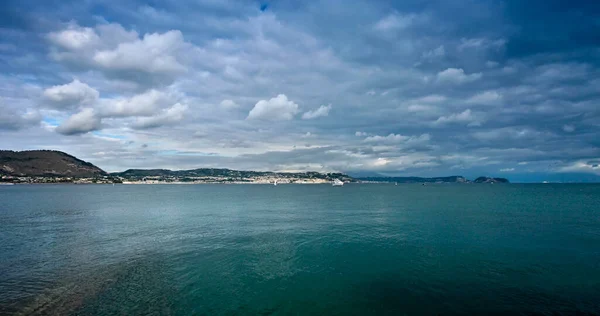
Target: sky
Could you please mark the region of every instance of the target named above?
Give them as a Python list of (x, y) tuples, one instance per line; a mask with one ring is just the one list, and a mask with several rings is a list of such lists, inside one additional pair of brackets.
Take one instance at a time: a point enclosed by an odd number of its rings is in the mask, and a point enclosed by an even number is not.
[(463, 175), (468, 177), (495, 176), (524, 181), (599, 181), (600, 173), (600, 1), (517, 0), (328, 1), (133, 0), (5, 0), (0, 3), (0, 148), (12, 150), (51, 149), (64, 151), (112, 172), (133, 168), (161, 168), (180, 169), (215, 167), (249, 170), (344, 172), (354, 175), (419, 176)]

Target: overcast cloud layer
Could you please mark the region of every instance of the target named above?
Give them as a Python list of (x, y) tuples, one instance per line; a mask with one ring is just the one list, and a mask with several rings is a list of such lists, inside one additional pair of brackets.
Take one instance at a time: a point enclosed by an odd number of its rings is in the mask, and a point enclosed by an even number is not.
[(170, 168), (225, 167), (238, 169), (341, 171), (353, 174), (503, 176), (516, 180), (572, 179), (599, 179), (600, 166), (600, 1), (517, 0), (417, 1), (230, 1), (198, 0), (134, 1), (4, 0), (0, 7), (0, 149), (55, 149), (65, 151), (112, 172), (131, 168)]

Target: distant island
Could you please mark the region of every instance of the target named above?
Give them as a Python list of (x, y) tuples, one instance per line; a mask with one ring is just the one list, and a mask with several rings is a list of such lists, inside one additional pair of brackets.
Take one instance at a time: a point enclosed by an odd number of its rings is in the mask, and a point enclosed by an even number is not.
[(461, 176), (449, 176), (447, 177), (431, 177), (427, 178), (421, 177), (365, 177), (359, 178), (366, 182), (384, 182), (407, 183), (466, 183), (470, 181)]
[(108, 173), (94, 165), (63, 152), (50, 150), (12, 151), (0, 150), (0, 182), (5, 183), (99, 183), (148, 184), (164, 184), (227, 183), (256, 183), (261, 184), (276, 183), (300, 183), (304, 184), (319, 183), (330, 183), (336, 179), (349, 183), (384, 183), (388, 182), (405, 183), (510, 183), (507, 179), (501, 178), (479, 177), (472, 182), (461, 176), (424, 178), (420, 177), (359, 177), (355, 178), (343, 173), (297, 172), (244, 171), (218, 168), (202, 168), (186, 170), (148, 169), (131, 169), (121, 172)]
[(504, 178), (500, 178), (482, 177), (478, 177), (472, 182), (477, 183), (509, 183), (509, 180)]
[(483, 177), (479, 177), (472, 181), (469, 180), (462, 176), (449, 176), (445, 177), (365, 177), (357, 178), (363, 182), (375, 182), (379, 183), (383, 182), (406, 183), (510, 183), (508, 179), (502, 178)]

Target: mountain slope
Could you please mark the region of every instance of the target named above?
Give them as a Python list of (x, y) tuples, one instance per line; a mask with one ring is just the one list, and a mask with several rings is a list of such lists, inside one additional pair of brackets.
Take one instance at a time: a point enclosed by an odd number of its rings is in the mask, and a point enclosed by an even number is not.
[(17, 176), (36, 176), (40, 177), (45, 176), (70, 177), (80, 178), (83, 177), (92, 177), (106, 175), (106, 172), (92, 164), (84, 161), (60, 151), (41, 150), (23, 151), (12, 151), (0, 150), (0, 175)]

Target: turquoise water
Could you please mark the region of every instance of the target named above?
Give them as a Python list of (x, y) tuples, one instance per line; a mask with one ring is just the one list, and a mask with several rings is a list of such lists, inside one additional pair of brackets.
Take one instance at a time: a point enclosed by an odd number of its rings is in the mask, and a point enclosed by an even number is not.
[(171, 315), (296, 314), (364, 315), (369, 314), (432, 314), (581, 313), (600, 314), (600, 185), (403, 185), (353, 184), (338, 188), (327, 185), (116, 185), (45, 185), (0, 187), (0, 314), (122, 315), (153, 314)]

